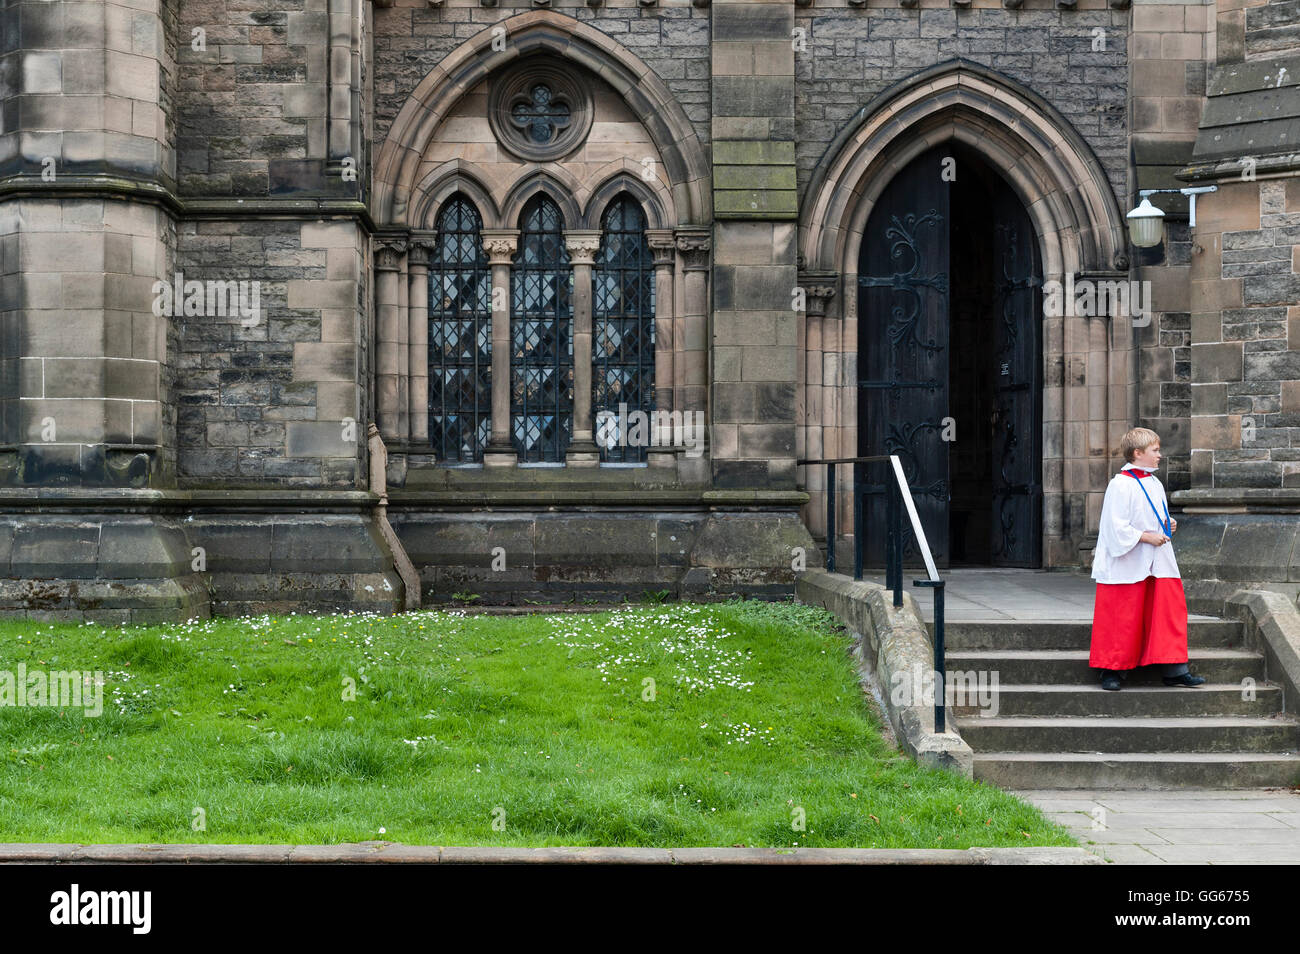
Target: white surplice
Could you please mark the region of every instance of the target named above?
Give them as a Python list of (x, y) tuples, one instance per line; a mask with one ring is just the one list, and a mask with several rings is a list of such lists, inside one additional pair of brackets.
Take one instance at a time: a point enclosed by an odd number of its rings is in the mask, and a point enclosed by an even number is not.
[[(1129, 465), (1124, 470), (1134, 470), (1145, 475), (1140, 480), (1123, 473), (1115, 474), (1106, 490), (1092, 569), (1092, 578), (1099, 583), (1120, 584), (1139, 582), (1148, 577), (1181, 577), (1171, 542), (1160, 546), (1139, 541), (1142, 531), (1165, 532), (1163, 524), (1167, 501), (1162, 483), (1146, 468)], [(1143, 493), (1143, 487), (1151, 502)]]

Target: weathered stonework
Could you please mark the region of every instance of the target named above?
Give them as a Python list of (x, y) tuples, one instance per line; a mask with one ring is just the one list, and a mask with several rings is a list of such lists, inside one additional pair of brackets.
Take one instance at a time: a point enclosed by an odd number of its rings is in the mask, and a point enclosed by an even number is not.
[[(1225, 559), (1269, 579), (1290, 579), (1289, 557), (1236, 560), (1234, 536), (1300, 508), (1288, 494), (1300, 481), (1300, 178), (1295, 142), (1300, 55), (1294, 0), (1148, 3), (1119, 0), (972, 0), (949, 4), (844, 0), (443, 0), (109, 0), (0, 4), (0, 613), (129, 620), (293, 608), (402, 607), (405, 595), (370, 492), (367, 424), (386, 442), (390, 521), (432, 600), (471, 588), (494, 600), (791, 592), (797, 564), (826, 533), (824, 474), (796, 461), (882, 451), (858, 446), (858, 357), (882, 343), (861, 340), (857, 272), (863, 229), (889, 182), (926, 148), (958, 142), (1010, 186), (1032, 222), (1043, 278), (1150, 281), (1149, 324), (1116, 314), (1042, 319), (1042, 559), (1048, 567), (1085, 562), (1121, 433), (1138, 422), (1161, 431), (1172, 498), (1224, 524), (1188, 553), (1199, 574)], [(604, 213), (626, 194), (643, 216), (655, 409), (704, 417), (708, 435), (692, 448), (653, 446), (641, 462), (601, 463), (592, 416), (597, 363), (624, 347), (598, 331), (611, 286), (601, 273)], [(519, 342), (514, 292), (526, 245), (521, 212), (540, 194), (555, 202), (571, 303), (572, 421), (567, 458), (536, 467), (520, 464), (511, 423)], [(439, 214), (458, 195), (478, 213), (490, 356), (484, 377), (492, 427), (480, 459), (442, 460), (430, 434), (430, 396), (442, 380), (431, 278), (440, 266)], [(1199, 199), (1194, 229), (1183, 196), (1158, 194), (1167, 237), (1151, 251), (1130, 246), (1124, 218), (1138, 191), (1191, 184), (1219, 186)], [(185, 282), (256, 284), (256, 312), (186, 306)], [(502, 96), (553, 124), (512, 126)], [(513, 70), (556, 86), (529, 106), (533, 80), (502, 90)], [(836, 529), (853, 532), (847, 486)]]

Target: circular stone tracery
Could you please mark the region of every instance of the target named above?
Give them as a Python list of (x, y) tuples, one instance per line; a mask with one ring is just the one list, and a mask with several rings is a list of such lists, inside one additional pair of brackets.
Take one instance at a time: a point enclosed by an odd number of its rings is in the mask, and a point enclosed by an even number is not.
[(499, 143), (515, 156), (532, 161), (549, 161), (561, 158), (579, 147), (589, 134), (593, 118), (592, 102), (589, 84), (579, 83), (567, 68), (545, 59), (522, 62), (504, 74), (492, 85), (488, 113), (490, 126)]

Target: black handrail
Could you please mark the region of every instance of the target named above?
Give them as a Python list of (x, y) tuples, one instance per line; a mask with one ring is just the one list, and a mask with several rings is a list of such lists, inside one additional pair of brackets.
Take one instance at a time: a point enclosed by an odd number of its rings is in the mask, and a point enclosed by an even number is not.
[(852, 488), (854, 539), (854, 581), (863, 579), (864, 518), (863, 481), (856, 479), (856, 467), (861, 464), (890, 463), (893, 479), (886, 478), (886, 589), (892, 589), (894, 607), (902, 607), (903, 549), (902, 510), (906, 508), (917, 541), (920, 545), (930, 578), (912, 581), (914, 586), (931, 587), (934, 591), (934, 609), (935, 731), (946, 732), (945, 690), (946, 682), (944, 623), (944, 583), (936, 570), (897, 454), (828, 459), (799, 459), (796, 466), (826, 466), (826, 571), (836, 573), (836, 468), (840, 465), (854, 465)]

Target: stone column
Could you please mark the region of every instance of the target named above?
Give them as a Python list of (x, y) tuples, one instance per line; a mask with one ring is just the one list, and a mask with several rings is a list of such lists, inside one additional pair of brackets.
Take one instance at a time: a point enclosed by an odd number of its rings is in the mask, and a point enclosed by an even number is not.
[[(647, 241), (654, 255), (655, 277), (655, 410), (670, 411), (676, 409), (674, 390), (674, 273), (676, 262), (675, 239), (671, 229), (646, 230)], [(652, 467), (672, 467), (675, 462), (675, 449), (672, 444), (673, 435), (655, 432), (646, 459)], [(658, 417), (653, 424), (657, 430)]]
[(517, 461), (517, 455), (510, 438), (510, 354), (511, 348), (510, 325), (510, 270), (520, 234), (518, 230), (483, 230), (481, 233), (492, 271), (492, 355), (491, 373), (492, 399), (491, 431), (489, 441), (484, 453), (485, 466), (513, 466)]
[(573, 317), (574, 399), (572, 441), (566, 453), (566, 463), (573, 466), (596, 466), (599, 462), (599, 453), (593, 439), (592, 392), (592, 318), (593, 302), (592, 277), (594, 258), (600, 247), (600, 230), (566, 230), (565, 235), (566, 248), (574, 271)]
[(429, 257), (436, 244), (431, 238), (413, 238), (408, 255), (408, 316), (409, 430), (412, 443), (421, 444), (428, 442), (428, 267)]
[[(837, 457), (829, 428), (825, 427), (825, 409), (832, 396), (836, 381), (827, 375), (826, 356), (834, 353), (838, 345), (837, 322), (826, 316), (828, 303), (835, 293), (837, 276), (831, 273), (817, 273), (805, 272), (798, 275), (799, 286), (804, 292), (806, 303), (805, 315), (804, 396), (803, 414), (798, 423), (805, 436), (804, 455), (810, 459)], [(813, 497), (808, 513), (808, 524), (814, 534), (825, 532), (824, 467), (808, 467), (805, 476), (805, 488)]]
[(708, 229), (691, 228), (676, 230), (676, 246), (683, 262), (684, 278), (684, 313), (674, 321), (674, 410), (706, 410), (708, 339), (708, 276), (710, 265), (711, 238)]
[(398, 352), (401, 335), (400, 322), (400, 258), (407, 248), (405, 239), (378, 239), (375, 249), (376, 293), (375, 395), (377, 423), (382, 436), (389, 441), (404, 440), (405, 436), (400, 434), (399, 377), (401, 363)]

